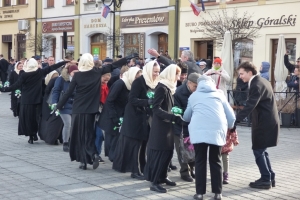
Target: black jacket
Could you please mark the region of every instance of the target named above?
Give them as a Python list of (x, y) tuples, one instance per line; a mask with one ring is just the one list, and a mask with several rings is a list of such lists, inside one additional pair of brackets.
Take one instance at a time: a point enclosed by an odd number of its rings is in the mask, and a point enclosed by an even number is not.
[(120, 79), (120, 75), (116, 76), (112, 76), (108, 82), (107, 85), (109, 89), (116, 81)]
[(291, 73), (293, 73), (295, 68), (295, 66), (289, 62), (288, 54), (287, 56), (286, 54), (284, 57), (284, 63), (286, 67), (289, 71)]
[(153, 106), (153, 115), (150, 133), (149, 135), (148, 146), (149, 149), (158, 150), (174, 150), (174, 137), (172, 129), (172, 122), (175, 116), (171, 112), (171, 110), (174, 105), (173, 97), (170, 90), (163, 84), (159, 83), (156, 88), (154, 97)]
[(110, 134), (115, 135), (119, 133), (119, 129), (114, 129), (114, 127), (119, 127), (118, 123), (120, 118), (124, 116), (125, 107), (128, 101), (129, 91), (126, 86), (123, 80), (119, 79), (111, 87), (105, 103), (103, 109), (102, 113), (100, 115), (99, 123), (98, 123), (100, 128), (104, 130), (106, 134)]
[(8, 67), (10, 64), (8, 61), (3, 58), (0, 60), (0, 71), (6, 74), (8, 69)]
[(150, 89), (146, 84), (145, 80), (142, 75), (140, 77), (133, 81), (131, 90), (129, 96), (129, 100), (126, 106), (124, 115), (124, 119), (121, 131), (122, 134), (128, 137), (139, 140), (148, 140), (149, 135), (149, 131), (148, 120), (151, 113), (149, 112), (150, 108), (148, 105), (148, 101), (147, 92), (151, 90)]
[(22, 93), (21, 104), (38, 104), (42, 103), (42, 85), (44, 77), (49, 73), (54, 70), (65, 64), (67, 62), (61, 62), (56, 64), (49, 67), (43, 68), (45, 69), (40, 69), (40, 68), (35, 71), (31, 72), (25, 72), (20, 75), (17, 82), (7, 88), (5, 88), (5, 92), (13, 91), (22, 87)]
[(252, 149), (262, 149), (270, 147), (277, 146), (278, 138), (280, 127), (278, 112), (276, 102), (271, 84), (265, 79), (259, 76), (257, 76), (252, 79), (249, 91), (249, 95), (245, 105), (244, 109), (239, 112), (236, 117), (236, 121), (241, 121), (251, 113), (252, 113)]
[(101, 80), (101, 76), (106, 73), (111, 73), (114, 69), (123, 65), (126, 60), (121, 58), (120, 60), (111, 64), (103, 66), (102, 68), (98, 68), (94, 67), (91, 71), (79, 72), (75, 73), (70, 84), (68, 89), (65, 93), (61, 100), (57, 104), (57, 109), (61, 109), (72, 95), (76, 87), (76, 93), (74, 99), (72, 111), (73, 114), (96, 114), (99, 110), (100, 90)]
[[(175, 93), (174, 96), (174, 106), (176, 106), (182, 109), (183, 110), (183, 114), (186, 109), (188, 103), (188, 99), (192, 93), (189, 90), (185, 81), (181, 86), (177, 88)], [(177, 124), (173, 125), (174, 134), (178, 136), (180, 136), (181, 132), (183, 132), (184, 137), (190, 136), (189, 135), (189, 133), (187, 124), (181, 126)]]

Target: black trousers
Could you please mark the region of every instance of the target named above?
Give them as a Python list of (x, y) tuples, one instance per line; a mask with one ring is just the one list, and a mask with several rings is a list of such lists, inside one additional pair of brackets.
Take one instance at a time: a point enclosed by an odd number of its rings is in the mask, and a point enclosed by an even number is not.
[(195, 154), (195, 169), (196, 189), (196, 193), (199, 194), (205, 194), (206, 192), (207, 167), (207, 152), (209, 146), (209, 161), (211, 177), (211, 182), (212, 192), (214, 193), (221, 194), (222, 192), (222, 174), (221, 155), (221, 151), (222, 147), (220, 146), (204, 143), (197, 143), (199, 144), (194, 144)]

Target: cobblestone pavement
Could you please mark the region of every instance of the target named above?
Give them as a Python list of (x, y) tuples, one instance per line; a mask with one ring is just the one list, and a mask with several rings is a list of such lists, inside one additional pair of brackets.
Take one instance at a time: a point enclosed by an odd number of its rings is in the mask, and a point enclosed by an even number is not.
[[(184, 182), (180, 179), (178, 170), (170, 172), (168, 177), (177, 182), (177, 187), (168, 187), (168, 193), (164, 194), (160, 194), (149, 190), (149, 182), (130, 179), (130, 173), (118, 173), (111, 169), (112, 164), (103, 156), (107, 163), (101, 165), (94, 171), (90, 165), (86, 171), (78, 169), (79, 164), (75, 162), (70, 162), (69, 155), (62, 151), (62, 145), (48, 145), (41, 141), (36, 142), (32, 145), (27, 143), (27, 138), (17, 135), (17, 129), (18, 119), (13, 117), (12, 113), (9, 109), (10, 105), (9, 96), (7, 93), (0, 94), (0, 136), (1, 140), (0, 149), (0, 200), (9, 199), (17, 200), (18, 199), (30, 199), (34, 200), (45, 199), (95, 199), (99, 200), (132, 199), (192, 199), (195, 192), (195, 184)], [(246, 127), (238, 127), (240, 145), (234, 149), (230, 157), (230, 184), (224, 186), (223, 193), (223, 199), (300, 199), (300, 188), (298, 185), (300, 178), (300, 129), (281, 129), (280, 139), (278, 147), (269, 149), (269, 153), (273, 168), (276, 173), (276, 187), (269, 190), (264, 190), (252, 189), (248, 187), (249, 182), (259, 178), (259, 173), (251, 150), (250, 133), (250, 129)], [(212, 199), (213, 195), (211, 192), (210, 177), (208, 174), (207, 193), (204, 199)], [(173, 163), (178, 166), (177, 157), (174, 156)]]

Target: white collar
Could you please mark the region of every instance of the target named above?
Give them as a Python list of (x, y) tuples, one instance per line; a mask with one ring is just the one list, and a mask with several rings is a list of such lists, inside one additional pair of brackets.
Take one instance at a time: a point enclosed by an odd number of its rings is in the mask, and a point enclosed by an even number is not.
[(257, 76), (258, 75), (255, 75), (251, 77), (248, 83), (248, 88), (250, 88), (251, 82), (253, 79), (253, 78)]

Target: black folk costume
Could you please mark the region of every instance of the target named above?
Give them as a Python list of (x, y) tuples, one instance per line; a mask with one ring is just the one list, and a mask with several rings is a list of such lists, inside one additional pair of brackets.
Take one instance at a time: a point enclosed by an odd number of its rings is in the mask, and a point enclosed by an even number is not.
[[(13, 113), (14, 117), (15, 117), (19, 116), (20, 102), (20, 98), (22, 97), (17, 97), (15, 94), (16, 90), (13, 90), (11, 93), (11, 109)], [(9, 84), (12, 85), (17, 82), (18, 79), (20, 75), (20, 73), (21, 73), (25, 72), (23, 71), (18, 70), (17, 65), (18, 67), (18, 63), (16, 63), (15, 66), (14, 71), (12, 71), (9, 77)]]
[(120, 118), (123, 118), (124, 116), (125, 107), (128, 101), (128, 98), (131, 87), (131, 85), (135, 78), (138, 71), (141, 69), (137, 67), (131, 67), (128, 71), (124, 73), (122, 78), (116, 81), (111, 87), (102, 111), (99, 121), (99, 127), (105, 131), (105, 156), (108, 156), (110, 161), (114, 162), (115, 151), (119, 137), (120, 123)]
[(133, 178), (143, 179), (142, 173), (143, 173), (146, 162), (146, 147), (149, 136), (150, 126), (149, 119), (152, 114), (152, 110), (148, 102), (147, 92), (154, 90), (158, 83), (157, 79), (153, 81), (152, 75), (153, 69), (153, 65), (158, 62), (154, 61), (150, 61), (143, 69), (143, 75), (135, 80), (132, 85), (131, 91), (130, 91), (128, 104), (126, 106), (124, 116), (124, 120), (122, 125), (121, 134), (117, 145), (116, 154), (112, 168), (120, 172), (131, 172)]
[(82, 55), (78, 66), (79, 72), (75, 73), (70, 83), (69, 87), (57, 105), (57, 109), (61, 109), (65, 104), (76, 88), (72, 110), (72, 123), (70, 139), (70, 145), (69, 150), (71, 161), (75, 160), (81, 163), (80, 168), (85, 170), (87, 164), (93, 164), (93, 168), (95, 169), (99, 166), (97, 151), (95, 144), (95, 116), (99, 109), (99, 105), (100, 93), (99, 93), (101, 82), (101, 75), (112, 72), (114, 68), (120, 67), (127, 62), (125, 58), (111, 64), (106, 65), (101, 68), (95, 68), (92, 55), (87, 53)]
[(18, 89), (22, 87), (22, 95), (20, 109), (19, 118), (18, 135), (23, 135), (31, 137), (28, 142), (33, 144), (33, 140), (37, 140), (37, 136), (39, 115), (39, 111), (40, 105), (42, 101), (42, 85), (44, 77), (49, 73), (68, 62), (61, 62), (46, 68), (42, 69), (38, 68), (38, 64), (35, 59), (31, 58), (23, 67), (25, 72), (21, 74), (17, 82), (9, 87), (7, 88), (3, 88), (1, 91), (8, 92)]

